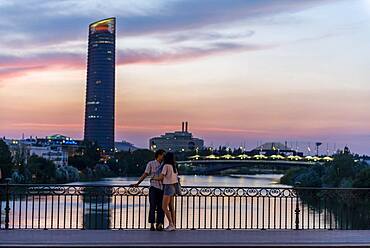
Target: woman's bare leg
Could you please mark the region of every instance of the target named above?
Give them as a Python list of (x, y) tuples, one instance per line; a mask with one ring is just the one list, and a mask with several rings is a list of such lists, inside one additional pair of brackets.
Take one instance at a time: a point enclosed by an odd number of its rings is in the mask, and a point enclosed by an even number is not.
[(163, 198), (162, 208), (169, 222), (169, 225), (172, 226), (173, 226), (173, 223), (171, 213), (169, 209), (170, 201), (171, 201), (171, 197), (166, 195), (164, 195)]
[(175, 200), (174, 196), (171, 196), (170, 199), (169, 205), (169, 209), (171, 213), (171, 215), (172, 221), (174, 226), (176, 226), (176, 212), (174, 208), (174, 198)]

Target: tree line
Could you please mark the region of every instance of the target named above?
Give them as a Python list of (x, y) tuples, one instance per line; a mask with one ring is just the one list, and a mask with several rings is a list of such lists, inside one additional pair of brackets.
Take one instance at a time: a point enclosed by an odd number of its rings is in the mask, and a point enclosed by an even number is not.
[(324, 187), (345, 188), (356, 187), (363, 188), (370, 187), (370, 166), (365, 162), (360, 160), (359, 156), (350, 153), (348, 148), (338, 152), (333, 157), (333, 161), (326, 162), (322, 164), (318, 163), (316, 165), (306, 168), (294, 168), (287, 171), (280, 181), (280, 183), (294, 186), (297, 185), (304, 187)]
[(106, 177), (123, 176), (138, 176), (143, 172), (148, 161), (154, 159), (154, 153), (146, 149), (140, 149), (133, 151), (121, 152), (117, 152), (112, 156), (102, 156), (99, 147), (89, 142), (84, 142), (73, 156), (69, 157), (67, 166), (57, 166), (51, 161), (44, 158), (32, 155), (27, 159), (26, 163), (20, 160), (13, 159), (8, 146), (3, 140), (0, 140), (0, 162), (1, 180), (3, 183), (6, 178), (11, 178), (12, 183), (62, 183), (78, 181), (84, 181), (95, 180)]

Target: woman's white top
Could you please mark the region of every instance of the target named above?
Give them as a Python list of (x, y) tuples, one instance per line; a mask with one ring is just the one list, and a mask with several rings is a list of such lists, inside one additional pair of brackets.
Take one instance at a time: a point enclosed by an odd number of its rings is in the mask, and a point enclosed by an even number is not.
[(178, 182), (178, 173), (175, 173), (173, 169), (173, 166), (169, 164), (165, 164), (163, 167), (161, 174), (163, 174), (164, 175), (163, 184), (174, 184)]

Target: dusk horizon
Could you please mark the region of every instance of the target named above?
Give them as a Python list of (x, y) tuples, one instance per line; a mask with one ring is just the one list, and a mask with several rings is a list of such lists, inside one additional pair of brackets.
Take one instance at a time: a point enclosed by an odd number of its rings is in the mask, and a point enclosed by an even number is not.
[(148, 139), (164, 133), (181, 130), (181, 121), (189, 121), (189, 131), (197, 137), (204, 139), (207, 146), (227, 145), (237, 147), (245, 144), (250, 150), (263, 142), (287, 142), (305, 152), (309, 143), (312, 149), (318, 141), (323, 143), (323, 151), (330, 147), (330, 153), (348, 146), (354, 153), (369, 154), (370, 132), (370, 94), (368, 58), (370, 54), (370, 0), (343, 1), (339, 0), (297, 2), (293, 0), (275, 1), (234, 1), (231, 6), (228, 1), (126, 1), (121, 3), (106, 1), (104, 5), (91, 1), (66, 1), (45, 3), (35, 0), (25, 4), (20, 1), (0, 1), (0, 7), (3, 11), (2, 30), (12, 30), (0, 36), (0, 116), (0, 137), (15, 138), (34, 136), (43, 137), (55, 134), (62, 134), (78, 139), (83, 139), (85, 89), (86, 79), (88, 25), (96, 21), (112, 17), (116, 17), (116, 62), (115, 141), (126, 140), (140, 147), (148, 148)]

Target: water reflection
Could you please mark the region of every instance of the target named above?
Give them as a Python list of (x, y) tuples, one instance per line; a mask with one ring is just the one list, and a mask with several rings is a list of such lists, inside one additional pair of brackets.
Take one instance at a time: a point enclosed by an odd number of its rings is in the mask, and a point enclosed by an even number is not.
[[(188, 175), (181, 175), (181, 182), (183, 186), (212, 186), (235, 187), (290, 187), (290, 186), (279, 184), (279, 179), (284, 175), (280, 174), (262, 174), (258, 175), (241, 175), (219, 176), (210, 176)], [(97, 181), (87, 182), (80, 182), (70, 183), (66, 185), (99, 185), (103, 186), (118, 185), (128, 185), (137, 182), (138, 177), (117, 177), (115, 178), (105, 178), (101, 180)], [(147, 186), (149, 185), (149, 181), (145, 180), (141, 185)]]
[[(67, 192), (65, 186), (61, 189), (51, 189), (47, 195), (40, 193), (26, 196), (26, 192), (19, 192), (11, 198), (10, 228), (38, 228), (105, 229), (148, 228), (147, 218), (149, 209), (147, 189), (133, 188), (127, 193), (127, 188), (117, 187), (112, 185), (126, 185), (135, 182), (138, 178), (115, 178), (95, 182), (77, 183), (82, 186), (72, 186)], [(288, 194), (292, 192), (289, 187), (276, 184), (280, 175), (235, 176), (228, 177), (206, 176), (182, 176), (182, 185), (233, 187), (280, 187), (278, 189), (263, 193), (252, 190), (234, 195), (233, 190), (219, 194), (219, 189), (213, 192), (194, 188), (196, 194), (190, 193), (183, 197), (176, 197), (177, 226), (183, 228), (277, 228), (288, 229), (295, 228), (296, 222), (295, 212), (297, 207), (297, 198)], [(369, 195), (357, 194), (355, 198), (350, 194), (345, 194), (339, 190), (334, 196), (320, 190), (322, 195), (309, 192), (299, 192), (298, 204), (299, 212), (299, 228), (355, 228), (359, 229), (370, 228)], [(331, 195), (324, 202), (320, 197)], [(2, 227), (4, 227), (4, 212), (2, 212)], [(3, 198), (0, 204), (4, 209), (5, 203)], [(101, 187), (89, 187), (93, 184)]]

